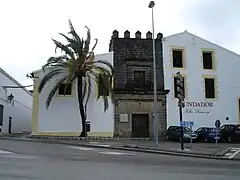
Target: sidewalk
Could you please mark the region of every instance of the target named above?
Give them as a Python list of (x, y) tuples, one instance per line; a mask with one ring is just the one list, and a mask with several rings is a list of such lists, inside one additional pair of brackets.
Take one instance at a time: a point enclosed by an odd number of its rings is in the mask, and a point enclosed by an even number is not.
[(133, 151), (149, 153), (162, 154), (172, 155), (185, 156), (204, 158), (221, 159), (228, 159), (223, 156), (232, 148), (240, 148), (240, 144), (233, 144), (221, 143), (217, 144), (213, 143), (184, 143), (185, 149), (184, 151), (180, 150), (180, 142), (160, 141), (157, 147), (154, 141), (148, 140), (90, 140), (67, 140), (67, 138), (58, 139), (54, 139), (28, 138), (27, 134), (20, 136), (0, 136), (0, 139), (10, 140), (17, 141), (38, 142), (43, 143), (53, 143), (69, 145), (80, 146), (92, 147), (101, 148), (105, 148), (119, 150)]

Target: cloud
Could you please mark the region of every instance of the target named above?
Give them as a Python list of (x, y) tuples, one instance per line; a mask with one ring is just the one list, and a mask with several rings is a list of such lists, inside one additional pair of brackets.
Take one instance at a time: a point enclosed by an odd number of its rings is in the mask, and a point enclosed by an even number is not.
[(193, 1), (197, 3), (190, 4), (181, 10), (182, 12), (182, 19), (184, 23), (188, 26), (190, 30), (194, 31), (194, 33), (204, 35), (204, 37), (221, 45), (223, 45), (235, 50), (235, 51), (239, 51), (236, 45), (239, 44), (240, 37), (239, 36), (240, 26), (237, 25), (240, 20), (240, 13), (239, 9), (240, 5), (240, 1), (236, 0), (230, 0), (232, 1), (224, 0), (211, 0), (206, 1), (206, 0), (201, 1)]

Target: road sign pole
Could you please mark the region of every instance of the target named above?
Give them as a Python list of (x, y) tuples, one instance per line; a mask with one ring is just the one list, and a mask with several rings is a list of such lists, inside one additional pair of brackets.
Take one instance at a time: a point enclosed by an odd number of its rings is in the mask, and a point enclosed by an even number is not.
[(179, 109), (180, 123), (181, 127), (180, 125), (181, 133), (181, 150), (184, 150), (184, 142), (183, 127), (183, 123), (182, 125), (183, 119), (182, 109), (184, 106), (184, 79), (180, 72), (177, 72), (176, 75), (177, 75), (176, 84), (177, 88), (177, 92), (176, 92), (178, 100), (179, 100), (178, 103)]
[(184, 150), (184, 144), (183, 141), (184, 143), (183, 134), (183, 127), (182, 123), (183, 119), (182, 112), (182, 107), (180, 99), (179, 102), (179, 109), (180, 119), (180, 123), (181, 127), (180, 125), (181, 133), (181, 150)]
[[(192, 134), (191, 137), (191, 143), (190, 141), (191, 145), (191, 149), (192, 147)], [(191, 125), (190, 128), (192, 132), (193, 130), (192, 126)]]
[(215, 140), (216, 138), (216, 145), (218, 143), (219, 135), (219, 129), (221, 125), (221, 124), (220, 120), (216, 120), (215, 123), (216, 131), (216, 135)]

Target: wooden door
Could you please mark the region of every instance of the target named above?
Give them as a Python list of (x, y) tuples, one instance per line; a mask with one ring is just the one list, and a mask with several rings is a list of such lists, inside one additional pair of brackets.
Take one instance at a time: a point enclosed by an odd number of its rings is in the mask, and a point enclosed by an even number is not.
[(142, 138), (146, 138), (149, 137), (149, 114), (132, 114), (132, 137)]

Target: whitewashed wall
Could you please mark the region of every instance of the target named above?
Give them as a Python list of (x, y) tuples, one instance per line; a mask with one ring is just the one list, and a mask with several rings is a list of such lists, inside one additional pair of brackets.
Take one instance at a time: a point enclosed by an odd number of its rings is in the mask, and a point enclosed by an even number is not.
[[(33, 99), (32, 94), (25, 89), (21, 88), (8, 88), (4, 89), (3, 86), (19, 86), (21, 85), (4, 71), (0, 68), (0, 104), (4, 105), (3, 116), (3, 122), (2, 133), (8, 133), (9, 122), (9, 118), (11, 115), (12, 119), (12, 133), (19, 133), (27, 131), (27, 132), (31, 132), (32, 122), (32, 105)], [(8, 97), (11, 93), (14, 97), (14, 105), (10, 104), (7, 100), (7, 95)]]
[[(213, 107), (191, 107), (183, 109), (183, 120), (194, 121), (195, 125), (195, 129), (201, 126), (214, 126), (214, 122), (218, 119), (221, 120), (222, 124), (237, 123), (239, 122), (239, 114), (238, 99), (240, 96), (240, 73), (239, 69), (240, 65), (240, 56), (216, 45), (191, 34), (187, 32), (184, 32), (164, 38), (164, 58), (165, 88), (171, 90), (167, 98), (167, 118), (168, 126), (173, 125), (179, 125), (179, 113), (177, 103), (177, 99), (174, 98), (173, 81), (173, 75), (178, 71), (179, 71), (186, 76), (186, 91), (187, 95), (186, 100), (188, 102), (212, 102)], [(171, 46), (180, 46), (185, 48), (186, 56), (186, 69), (181, 69), (173, 68), (171, 62)], [(201, 48), (208, 48), (215, 49), (216, 55), (216, 71), (203, 70), (202, 65)], [(203, 75), (215, 75), (217, 82), (217, 96), (216, 100), (206, 100), (204, 93), (204, 83)], [(229, 120), (225, 119), (229, 116)], [(189, 113), (190, 111), (194, 113)]]
[[(78, 102), (76, 93), (71, 97), (66, 96), (60, 97), (55, 95), (54, 99), (53, 99), (49, 108), (47, 109), (45, 105), (46, 100), (49, 93), (55, 82), (57, 77), (56, 77), (49, 81), (47, 87), (46, 85), (41, 94), (39, 94), (39, 104), (38, 127), (38, 132), (81, 132), (82, 129), (81, 124), (81, 115), (80, 117)], [(91, 124), (91, 132), (113, 132), (114, 125), (113, 106), (110, 100), (109, 104), (109, 108), (104, 114), (103, 107), (103, 102), (100, 98), (97, 102), (96, 95), (96, 83), (92, 80), (92, 90), (89, 102), (88, 101), (87, 116), (87, 120), (89, 120)], [(95, 60), (103, 60), (107, 61), (111, 63), (113, 62), (113, 53), (108, 53), (95, 56)], [(41, 79), (44, 75), (44, 72), (40, 71), (35, 76), (40, 77), (37, 80), (39, 84)], [(77, 87), (75, 81), (74, 86), (75, 93)]]

